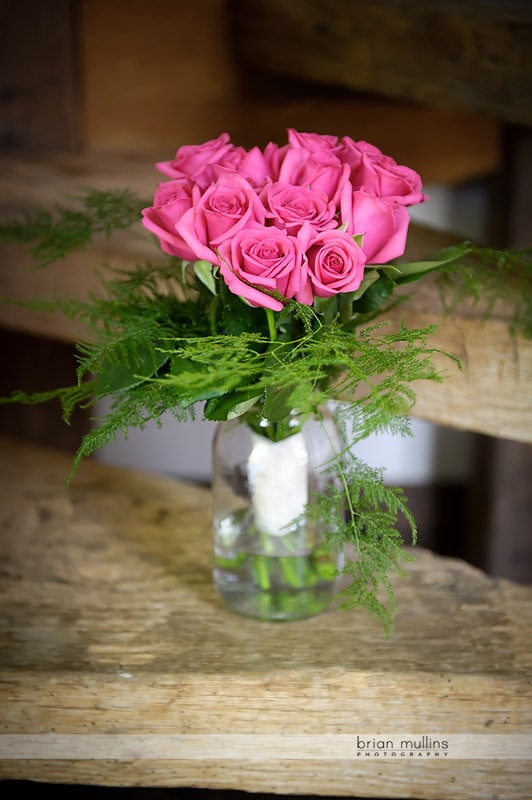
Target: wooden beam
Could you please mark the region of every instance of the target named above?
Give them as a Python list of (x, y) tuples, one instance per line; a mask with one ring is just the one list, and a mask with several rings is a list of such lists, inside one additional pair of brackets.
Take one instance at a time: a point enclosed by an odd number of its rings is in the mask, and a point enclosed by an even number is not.
[[(401, 310), (410, 326), (423, 328), (432, 325), (436, 325), (436, 331), (428, 340), (442, 351), (456, 356), (460, 361), (461, 369), (444, 355), (434, 357), (434, 361), (447, 376), (441, 384), (428, 381), (415, 385), (417, 399), (412, 414), (437, 424), (522, 442), (532, 443), (532, 340), (510, 334), (507, 317), (492, 318), (484, 322), (463, 310), (450, 316), (440, 311), (437, 291), (417, 293), (414, 288), (411, 302)], [(397, 323), (400, 314), (396, 312), (390, 318)]]
[(3, 151), (30, 150), (39, 151), (76, 150), (80, 143), (78, 96), (78, 61), (75, 47), (74, 14), (74, 0), (57, 0), (51, 4), (37, 0), (19, 0), (15, 3), (6, 2), (0, 3), (0, 141)]
[(235, 38), (235, 50), (248, 70), (278, 76), (280, 86), (283, 76), (317, 84), (334, 86), (451, 109), (461, 109), (518, 124), (532, 125), (532, 60), (530, 54), (532, 27), (532, 10), (529, 4), (513, 1), (469, 0), (465, 2), (421, 3), (416, 0), (331, 0), (327, 3), (317, 0), (258, 0), (252, 4), (244, 0), (235, 0), (230, 6)]
[(253, 98), (243, 99), (235, 109), (232, 125), (235, 140), (247, 147), (265, 144), (269, 141), (285, 143), (287, 128), (343, 136), (371, 142), (399, 163), (408, 165), (419, 172), (425, 184), (436, 183), (451, 186), (496, 175), (501, 168), (502, 130), (499, 122), (480, 115), (462, 111), (428, 108), (417, 103), (351, 96), (336, 97), (323, 89), (292, 97), (275, 92), (273, 96), (259, 97), (256, 90)]

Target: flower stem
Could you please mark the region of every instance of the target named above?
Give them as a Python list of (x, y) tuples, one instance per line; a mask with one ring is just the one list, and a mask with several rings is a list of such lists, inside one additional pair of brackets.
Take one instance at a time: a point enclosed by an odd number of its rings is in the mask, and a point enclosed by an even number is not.
[(279, 562), (284, 579), (292, 588), (299, 588), (305, 585), (305, 582), (297, 569), (296, 559), (288, 557), (280, 557)]
[(267, 318), (269, 335), (271, 343), (277, 341), (277, 333), (275, 321), (275, 314), (273, 310), (269, 308), (264, 308)]
[(294, 588), (309, 588), (316, 584), (317, 576), (312, 561), (312, 556), (310, 554), (296, 557), (281, 557), (279, 560), (283, 577), (288, 584)]
[(271, 587), (270, 573), (268, 566), (268, 556), (260, 555), (255, 555), (252, 560), (255, 577), (260, 587), (264, 591), (268, 591)]

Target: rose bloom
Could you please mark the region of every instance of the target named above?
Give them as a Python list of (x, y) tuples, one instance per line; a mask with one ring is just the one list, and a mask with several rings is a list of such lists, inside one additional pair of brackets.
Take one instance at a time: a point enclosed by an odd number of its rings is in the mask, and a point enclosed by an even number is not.
[(263, 154), (271, 181), (275, 182), (279, 180), (279, 175), (282, 163), (287, 152), (291, 149), (289, 145), (284, 145), (281, 147), (273, 142), (269, 142), (264, 149)]
[(226, 239), (220, 246), (220, 272), (230, 291), (246, 299), (251, 305), (281, 311), (284, 303), (264, 292), (278, 292), (285, 298), (293, 298), (304, 284), (303, 250), (298, 239), (275, 227), (267, 227), (252, 222), (246, 227), (240, 230), (230, 239)]
[[(294, 150), (303, 149), (307, 155), (303, 154), (303, 161), (314, 153), (330, 151), (334, 150), (338, 139), (334, 136), (323, 135), (311, 133), (301, 133), (294, 130), (296, 129), (288, 129), (288, 135), (289, 143), (280, 147), (275, 142), (269, 142), (264, 149), (264, 156), (272, 181), (281, 180), (280, 175), (282, 164), (288, 153)], [(290, 182), (300, 184), (299, 180)], [(334, 163), (338, 164), (338, 159)]]
[(364, 252), (368, 263), (381, 264), (402, 256), (405, 250), (407, 235), (410, 219), (407, 209), (393, 200), (378, 197), (372, 192), (362, 190), (353, 192), (352, 199), (352, 210), (351, 219), (347, 229), (349, 233), (363, 236), (361, 247)]
[(202, 174), (202, 177), (211, 177), (210, 183), (216, 182), (219, 177), (226, 173), (237, 173), (248, 181), (255, 189), (260, 190), (266, 183), (270, 176), (268, 164), (261, 150), (256, 146), (247, 151), (243, 148), (236, 148), (222, 157), (217, 163), (208, 165)]
[(196, 203), (186, 211), (176, 224), (177, 233), (182, 237), (196, 258), (218, 263), (216, 251), (225, 240), (234, 236), (237, 231), (244, 227), (251, 221), (264, 222), (265, 210), (252, 186), (244, 178), (232, 173), (224, 173), (215, 184), (210, 186)]
[(172, 256), (176, 256), (186, 260), (195, 260), (195, 255), (185, 241), (177, 232), (175, 226), (187, 210), (191, 209), (194, 203), (199, 198), (199, 192), (189, 179), (183, 178), (159, 184), (154, 195), (154, 205), (142, 210), (142, 219), (144, 226), (158, 237), (162, 251)]
[(301, 237), (304, 241), (308, 237), (305, 247), (308, 264), (308, 271), (307, 282), (303, 290), (298, 293), (297, 298), (300, 302), (310, 305), (314, 296), (323, 297), (330, 297), (339, 293), (346, 293), (356, 291), (362, 282), (366, 260), (365, 253), (348, 232), (337, 230), (329, 230), (321, 232), (313, 236), (302, 229)]
[(173, 160), (164, 162), (157, 162), (156, 166), (162, 173), (171, 178), (178, 178), (185, 177), (193, 179), (196, 183), (204, 188), (211, 182), (211, 173), (207, 170), (211, 165), (222, 163), (224, 159), (230, 159), (232, 154), (237, 148), (230, 141), (229, 133), (222, 133), (218, 138), (210, 140), (200, 145), (182, 145), (177, 151)]
[(336, 207), (334, 203), (328, 200), (327, 194), (305, 187), (277, 182), (265, 187), (260, 196), (267, 210), (266, 215), (276, 226), (292, 234), (296, 234), (306, 220), (318, 231), (338, 226), (335, 219)]
[(374, 192), (377, 196), (390, 198), (403, 205), (413, 205), (423, 202), (426, 198), (422, 191), (422, 183), (419, 174), (407, 166), (398, 165), (394, 159), (383, 154), (380, 149), (373, 145), (364, 141), (355, 142), (349, 137), (343, 137), (338, 153), (339, 157), (351, 167), (351, 179), (354, 189), (364, 188)]
[(303, 132), (299, 132), (292, 128), (288, 128), (288, 140), (291, 147), (302, 147), (312, 152), (323, 150), (330, 150), (335, 149), (338, 143), (338, 137), (333, 135)]
[(350, 166), (342, 163), (333, 152), (324, 149), (313, 152), (303, 147), (287, 149), (280, 165), (278, 181), (300, 186), (304, 186), (325, 194), (329, 200), (337, 204), (344, 184), (349, 180)]

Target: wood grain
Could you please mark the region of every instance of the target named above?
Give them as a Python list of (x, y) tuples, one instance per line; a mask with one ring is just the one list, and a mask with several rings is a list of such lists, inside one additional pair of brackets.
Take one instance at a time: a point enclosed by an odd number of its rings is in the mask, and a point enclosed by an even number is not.
[[(497, 437), (528, 443), (532, 443), (532, 340), (509, 333), (508, 318), (495, 316), (484, 322), (464, 309), (449, 316), (438, 310), (439, 301), (436, 290), (418, 293), (414, 290), (412, 298), (404, 312), (407, 323), (413, 327), (436, 326), (436, 331), (427, 341), (443, 352), (451, 354), (459, 359), (459, 367), (443, 354), (433, 356), (433, 362), (445, 377), (441, 383), (426, 381), (415, 384), (416, 400), (412, 414), (435, 423)], [(400, 313), (389, 315), (392, 323), (399, 321)]]
[(213, 138), (231, 127), (239, 78), (235, 70), (228, 40), (226, 21), (227, 16), (225, 0), (202, 0), (198, 3), (176, 2), (172, 0), (153, 0), (148, 4), (140, 0), (79, 0), (79, 20), (78, 43), (83, 85), (82, 127), (85, 150), (110, 150), (121, 154), (139, 152), (159, 152), (159, 158), (171, 158), (179, 145)]
[[(521, 800), (527, 792), (530, 763), (525, 757), (459, 759), (421, 764), (410, 761), (370, 763), (347, 757), (310, 757), (290, 738), (292, 749), (279, 757), (282, 736), (324, 737), (328, 734), (351, 736), (391, 732), (480, 736), (487, 733), (519, 737), (530, 732), (532, 709), (530, 692), (532, 589), (489, 577), (463, 562), (418, 550), (405, 578), (395, 580), (398, 609), (393, 637), (386, 641), (377, 621), (364, 612), (345, 612), (337, 609), (301, 623), (259, 623), (232, 615), (222, 607), (211, 581), (210, 495), (207, 490), (151, 475), (85, 462), (69, 489), (62, 485), (70, 464), (67, 456), (2, 438), (0, 452), (1, 612), (1, 735), (52, 734), (68, 738), (69, 756), (0, 759), (0, 778), (120, 786), (194, 786), (276, 792), (376, 797), (468, 800), (489, 794)], [(184, 736), (174, 741), (175, 750), (158, 759), (151, 736)], [(222, 758), (219, 750), (236, 734), (243, 734), (242, 753)], [(120, 751), (121, 735), (137, 737), (137, 750), (127, 758)], [(108, 736), (98, 757), (88, 758), (94, 734)], [(263, 752), (251, 752), (253, 740), (266, 743)]]
[(253, 4), (238, 0), (231, 5), (241, 61), (251, 69), (278, 77), (279, 81), (287, 77), (324, 85), (345, 87), (386, 97), (418, 102), (435, 107), (467, 110), (516, 124), (532, 125), (530, 36), (532, 28), (532, 13), (529, 5), (522, 2), (493, 2), (489, 0), (469, 0), (465, 2), (421, 3), (410, 0), (350, 1), (334, 0), (326, 4), (316, 0), (295, 0), (289, 4), (281, 0), (259, 0)]
[(76, 102), (79, 95), (78, 68), (75, 47), (76, 36), (73, 25), (73, 0), (57, 0), (53, 3), (43, 3), (38, 0), (22, 0), (16, 3), (0, 3), (0, 143), (4, 152), (27, 150), (43, 151), (76, 150), (80, 143), (79, 113)]

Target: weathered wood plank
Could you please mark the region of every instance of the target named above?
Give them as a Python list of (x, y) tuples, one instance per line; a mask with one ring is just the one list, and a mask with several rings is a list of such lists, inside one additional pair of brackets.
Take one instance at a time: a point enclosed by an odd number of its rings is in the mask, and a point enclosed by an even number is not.
[(332, 1), (325, 4), (317, 0), (260, 0), (252, 4), (238, 0), (230, 5), (238, 51), (244, 63), (262, 72), (295, 78), (326, 85), (335, 85), (379, 95), (415, 101), (434, 106), (475, 111), (512, 123), (532, 125), (532, 61), (530, 50), (532, 11), (527, 2), (494, 2), (490, 0), (468, 0), (464, 2), (419, 3), (415, 0)]
[(409, 165), (420, 173), (427, 184), (438, 183), (451, 186), (497, 174), (501, 167), (502, 139), (502, 126), (498, 121), (476, 114), (445, 109), (430, 109), (419, 104), (406, 101), (400, 102), (374, 98), (346, 97), (339, 98), (323, 90), (304, 93), (300, 96), (281, 98), (277, 90), (272, 97), (257, 97), (257, 91), (246, 101), (242, 100), (236, 108), (232, 128), (235, 140), (246, 146), (265, 144), (269, 141), (285, 142), (287, 128), (341, 136), (348, 135), (357, 140), (369, 141), (394, 158), (399, 163)]
[[(1, 735), (52, 734), (68, 738), (68, 757), (41, 744), (40, 757), (0, 759), (0, 777), (64, 783), (225, 788), (257, 791), (374, 797), (472, 800), (489, 792), (508, 799), (522, 800), (528, 786), (530, 761), (515, 749), (515, 758), (454, 758), (446, 762), (372, 761), (356, 758), (356, 736), (371, 733), (468, 735), (481, 746), (485, 734), (516, 737), (517, 744), (530, 730), (532, 711), (530, 690), (532, 589), (490, 578), (464, 563), (419, 550), (404, 579), (395, 580), (398, 609), (393, 638), (386, 640), (376, 620), (364, 613), (333, 610), (306, 622), (282, 625), (254, 622), (225, 612), (214, 590), (210, 573), (210, 493), (205, 489), (86, 461), (69, 489), (62, 485), (70, 464), (67, 456), (2, 439), (0, 448), (1, 646), (0, 651)], [(352, 754), (326, 756), (329, 735), (354, 741)], [(120, 736), (137, 736), (127, 758)], [(96, 733), (104, 736), (98, 756), (90, 759)], [(310, 740), (323, 749), (312, 758), (305, 747)], [(236, 741), (238, 749), (228, 756), (226, 748)]]
[(398, 322), (403, 313), (409, 325), (422, 328), (435, 324), (437, 330), (428, 340), (443, 352), (458, 357), (459, 367), (444, 355), (434, 355), (433, 360), (446, 377), (441, 383), (429, 381), (420, 382), (415, 386), (416, 400), (412, 414), (434, 423), (522, 442), (532, 443), (532, 340), (510, 334), (506, 316), (491, 318), (484, 322), (466, 309), (447, 317), (440, 309), (437, 291), (427, 286), (425, 291), (413, 292), (412, 299), (405, 308), (390, 315), (391, 323)]
[(65, 151), (78, 149), (80, 142), (78, 96), (79, 88), (77, 82), (79, 71), (75, 48), (75, 33), (73, 23), (73, 0), (57, 0), (53, 3), (43, 3), (38, 0), (21, 0), (16, 3), (0, 3), (0, 143), (3, 150)]

